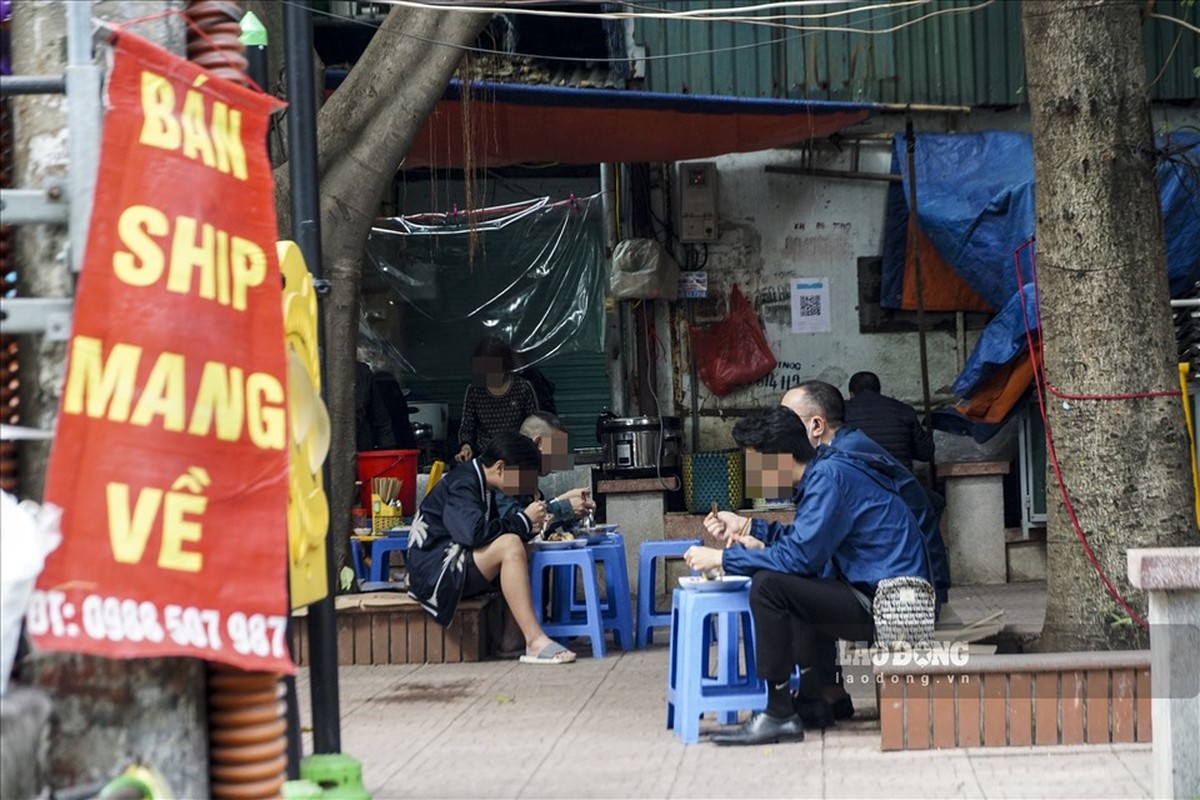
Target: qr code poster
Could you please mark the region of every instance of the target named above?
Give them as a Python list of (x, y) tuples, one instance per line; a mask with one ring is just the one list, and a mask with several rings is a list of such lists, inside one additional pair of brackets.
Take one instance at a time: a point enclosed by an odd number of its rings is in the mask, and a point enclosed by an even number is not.
[(791, 329), (793, 333), (819, 333), (831, 331), (829, 278), (802, 278), (791, 281), (791, 306), (792, 320)]

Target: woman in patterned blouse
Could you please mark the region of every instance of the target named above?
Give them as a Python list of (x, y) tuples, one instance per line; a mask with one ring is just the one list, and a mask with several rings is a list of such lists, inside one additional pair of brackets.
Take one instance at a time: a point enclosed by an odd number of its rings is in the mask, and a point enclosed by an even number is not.
[(487, 337), (478, 344), (472, 357), (472, 382), (465, 392), (459, 434), (460, 450), (455, 456), (456, 462), (466, 462), (479, 453), (496, 434), (502, 431), (518, 431), (522, 422), (532, 413), (539, 410), (534, 389), (530, 383), (514, 373), (515, 357), (511, 348), (506, 342), (494, 337)]

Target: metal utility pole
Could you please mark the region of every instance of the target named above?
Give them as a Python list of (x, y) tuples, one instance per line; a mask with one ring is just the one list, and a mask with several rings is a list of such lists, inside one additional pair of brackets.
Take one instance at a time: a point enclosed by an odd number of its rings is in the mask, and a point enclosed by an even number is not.
[[(291, 194), (292, 237), (299, 247), (313, 276), (319, 296), (328, 295), (328, 287), (322, 277), (319, 184), (311, 9), (307, 0), (297, 0), (284, 6), (285, 51), (288, 101), (289, 171)], [(307, 618), (311, 665), (311, 698), (315, 752), (319, 754), (337, 753), (341, 751), (336, 628), (334, 593), (337, 584), (332, 536), (326, 535), (326, 556), (329, 594), (310, 606)], [(326, 346), (320, 347), (321, 385), (323, 398), (328, 396)], [(327, 459), (323, 468), (325, 489), (331, 490), (330, 465)], [(325, 310), (323, 302), (319, 307), (318, 332), (324, 332)]]

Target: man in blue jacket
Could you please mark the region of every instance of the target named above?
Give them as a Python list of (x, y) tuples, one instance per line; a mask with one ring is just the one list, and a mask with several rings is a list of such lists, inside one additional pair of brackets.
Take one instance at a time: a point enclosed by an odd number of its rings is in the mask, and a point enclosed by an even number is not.
[(834, 640), (870, 641), (873, 623), (870, 603), (880, 580), (907, 575), (929, 579), (929, 568), (917, 523), (898, 495), (896, 482), (866, 461), (827, 446), (813, 448), (802, 420), (786, 407), (766, 408), (738, 422), (732, 434), (761, 478), (763, 496), (785, 494), (789, 483), (795, 487), (796, 515), (790, 526), (747, 519), (728, 511), (705, 519), (706, 530), (727, 544), (725, 550), (693, 546), (684, 556), (691, 569), (701, 571), (722, 567), (727, 573), (752, 576), (750, 600), (756, 631), (757, 670), (768, 686), (768, 707), (735, 730), (711, 737), (716, 744), (748, 745), (804, 739), (804, 724), (794, 709), (789, 680), (797, 659), (814, 672), (822, 693), (841, 694), (834, 657)]
[(810, 442), (815, 446), (825, 444), (856, 456), (873, 459), (879, 468), (888, 472), (898, 484), (898, 492), (916, 519), (927, 549), (939, 613), (941, 605), (947, 602), (951, 579), (948, 556), (940, 530), (940, 517), (945, 504), (941, 498), (927, 491), (903, 465), (895, 459), (878, 443), (858, 429), (843, 425), (845, 417), (845, 403), (840, 391), (834, 385), (811, 379), (786, 392), (781, 401), (782, 405), (792, 410), (804, 423)]

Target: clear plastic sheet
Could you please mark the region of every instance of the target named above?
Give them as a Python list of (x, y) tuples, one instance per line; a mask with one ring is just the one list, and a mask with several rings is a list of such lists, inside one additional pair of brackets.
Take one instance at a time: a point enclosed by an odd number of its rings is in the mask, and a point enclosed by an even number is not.
[[(372, 351), (372, 363), (404, 375), (432, 379), (463, 375), (476, 344), (484, 336), (497, 336), (509, 342), (527, 366), (562, 353), (603, 350), (606, 263), (601, 195), (551, 203), (547, 198), (474, 212), (471, 226), (466, 213), (426, 214), (379, 220), (368, 242), (363, 287), (376, 298), (364, 306), (359, 335)], [(470, 255), (472, 228), (476, 240), (474, 257)]]

